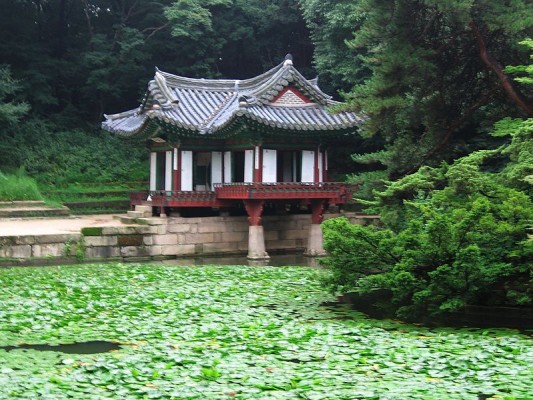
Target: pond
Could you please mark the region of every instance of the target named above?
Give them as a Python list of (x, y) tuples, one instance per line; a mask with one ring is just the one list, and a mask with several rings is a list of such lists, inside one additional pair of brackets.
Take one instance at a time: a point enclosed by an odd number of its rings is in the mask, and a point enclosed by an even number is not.
[(261, 266), (272, 266), (276, 267), (283, 266), (298, 266), (319, 267), (318, 257), (307, 257), (303, 255), (303, 252), (298, 252), (288, 253), (280, 254), (272, 253), (269, 260), (249, 260), (245, 255), (235, 256), (211, 256), (191, 258), (179, 258), (162, 261), (162, 263), (166, 264), (186, 266), (191, 265), (238, 265)]
[(319, 277), (326, 271), (308, 267), (182, 266), (163, 264), (100, 264), (96, 265), (0, 269), (0, 346), (14, 346), (22, 344), (47, 345), (100, 341), (116, 343), (121, 347), (108, 353), (82, 354), (11, 347), (0, 351), (0, 399), (127, 399), (150, 398), (172, 399), (471, 399), (528, 399), (533, 382), (533, 342), (531, 336), (512, 329), (430, 328), (388, 320), (375, 320), (335, 302), (335, 297), (324, 292)]
[(39, 351), (47, 351), (58, 352), (68, 354), (94, 354), (107, 352), (120, 349), (121, 347), (118, 343), (103, 341), (90, 341), (88, 342), (84, 342), (61, 344), (55, 344), (51, 345), (47, 344), (29, 344), (25, 343), (12, 346), (0, 346), (0, 350), (6, 351), (27, 349)]

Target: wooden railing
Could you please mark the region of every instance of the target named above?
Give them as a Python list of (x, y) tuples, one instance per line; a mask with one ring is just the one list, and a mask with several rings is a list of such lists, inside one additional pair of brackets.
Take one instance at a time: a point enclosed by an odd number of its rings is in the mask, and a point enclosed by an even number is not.
[(322, 182), (318, 183), (312, 182), (278, 182), (276, 183), (220, 183), (214, 185), (216, 196), (221, 199), (281, 199), (330, 198), (343, 199), (350, 195), (346, 184), (337, 182)]
[(220, 183), (214, 184), (214, 191), (155, 191), (131, 192), (130, 197), (132, 207), (138, 204), (144, 204), (149, 200), (151, 205), (159, 207), (209, 207), (228, 206), (230, 200), (259, 199), (269, 200), (284, 199), (290, 200), (305, 199), (328, 199), (336, 203), (343, 203), (350, 199), (352, 194), (357, 189), (352, 185), (336, 182), (289, 182), (267, 183)]
[(134, 192), (130, 192), (130, 207), (133, 211), (136, 205), (141, 205), (145, 202), (147, 201), (149, 195), (149, 191), (132, 191)]
[(151, 193), (152, 201), (153, 205), (160, 206), (167, 206), (172, 207), (185, 206), (216, 206), (216, 194), (212, 191), (156, 191)]

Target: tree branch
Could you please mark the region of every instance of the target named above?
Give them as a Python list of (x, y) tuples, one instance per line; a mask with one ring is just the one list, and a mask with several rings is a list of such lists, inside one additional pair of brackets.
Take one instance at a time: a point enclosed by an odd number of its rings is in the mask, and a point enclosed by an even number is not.
[(469, 25), (473, 32), (479, 47), (479, 54), (481, 59), (497, 76), (504, 90), (510, 98), (519, 108), (523, 110), (528, 117), (533, 117), (533, 105), (529, 103), (527, 99), (516, 86), (511, 78), (505, 73), (502, 65), (495, 59), (492, 56), (487, 49), (485, 40), (480, 30), (475, 21), (471, 21)]
[(82, 0), (84, 11), (85, 16), (89, 34), (90, 41), (93, 37), (93, 28), (89, 11), (89, 6), (87, 0)]
[(146, 42), (158, 32), (166, 28), (170, 25), (170, 22), (168, 22), (158, 27), (154, 27), (148, 28), (143, 29), (142, 33), (148, 32), (151, 31), (145, 39)]
[(495, 92), (496, 91), (492, 90), (467, 109), (463, 115), (448, 128), (444, 136), (437, 146), (436, 146), (423, 156), (421, 162), (406, 172), (405, 175), (413, 173), (417, 170), (431, 157), (438, 151), (442, 149), (450, 140), (453, 135), (478, 109), (484, 105), (488, 104)]

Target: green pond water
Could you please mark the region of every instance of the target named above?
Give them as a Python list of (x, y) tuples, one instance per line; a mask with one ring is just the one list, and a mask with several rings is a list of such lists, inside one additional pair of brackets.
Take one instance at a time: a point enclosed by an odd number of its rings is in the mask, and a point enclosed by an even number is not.
[[(319, 278), (326, 271), (304, 267), (218, 266), (184, 266), (165, 264), (95, 264), (78, 266), (1, 269), (0, 279), (0, 399), (370, 399), (533, 399), (533, 343), (531, 333), (508, 329), (430, 328), (388, 320), (375, 320), (334, 302), (335, 298), (323, 291)], [(116, 348), (86, 354), (58, 351), (75, 343), (112, 343)]]

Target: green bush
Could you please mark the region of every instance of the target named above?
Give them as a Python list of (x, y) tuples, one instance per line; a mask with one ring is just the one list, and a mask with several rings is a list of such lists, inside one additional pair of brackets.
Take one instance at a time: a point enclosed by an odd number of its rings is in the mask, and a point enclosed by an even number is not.
[(24, 175), (25, 174), (21, 171), (15, 174), (4, 174), (0, 172), (0, 201), (36, 200), (42, 200), (42, 197), (34, 179)]
[(16, 135), (8, 136), (0, 144), (0, 160), (3, 168), (23, 166), (28, 175), (36, 179), (41, 185), (49, 187), (65, 187), (85, 183), (105, 185), (130, 182), (147, 181), (149, 176), (148, 153), (143, 144), (131, 141), (126, 141), (114, 135), (98, 130), (66, 129), (46, 121), (35, 119), (31, 119), (19, 125)]
[(324, 261), (332, 268), (327, 283), (332, 290), (368, 292), (377, 288), (389, 289), (398, 315), (403, 317), (424, 314), (436, 314), (456, 310), (468, 304), (494, 304), (533, 305), (533, 241), (527, 239), (526, 230), (533, 219), (533, 204), (526, 194), (497, 182), (498, 175), (481, 172), (484, 160), (496, 152), (482, 151), (461, 159), (451, 165), (443, 165), (438, 168), (426, 168), (388, 185), (386, 190), (377, 194), (378, 202), (384, 215), (383, 225), (364, 227), (351, 224), (344, 218), (324, 222), (325, 247), (330, 256)]

